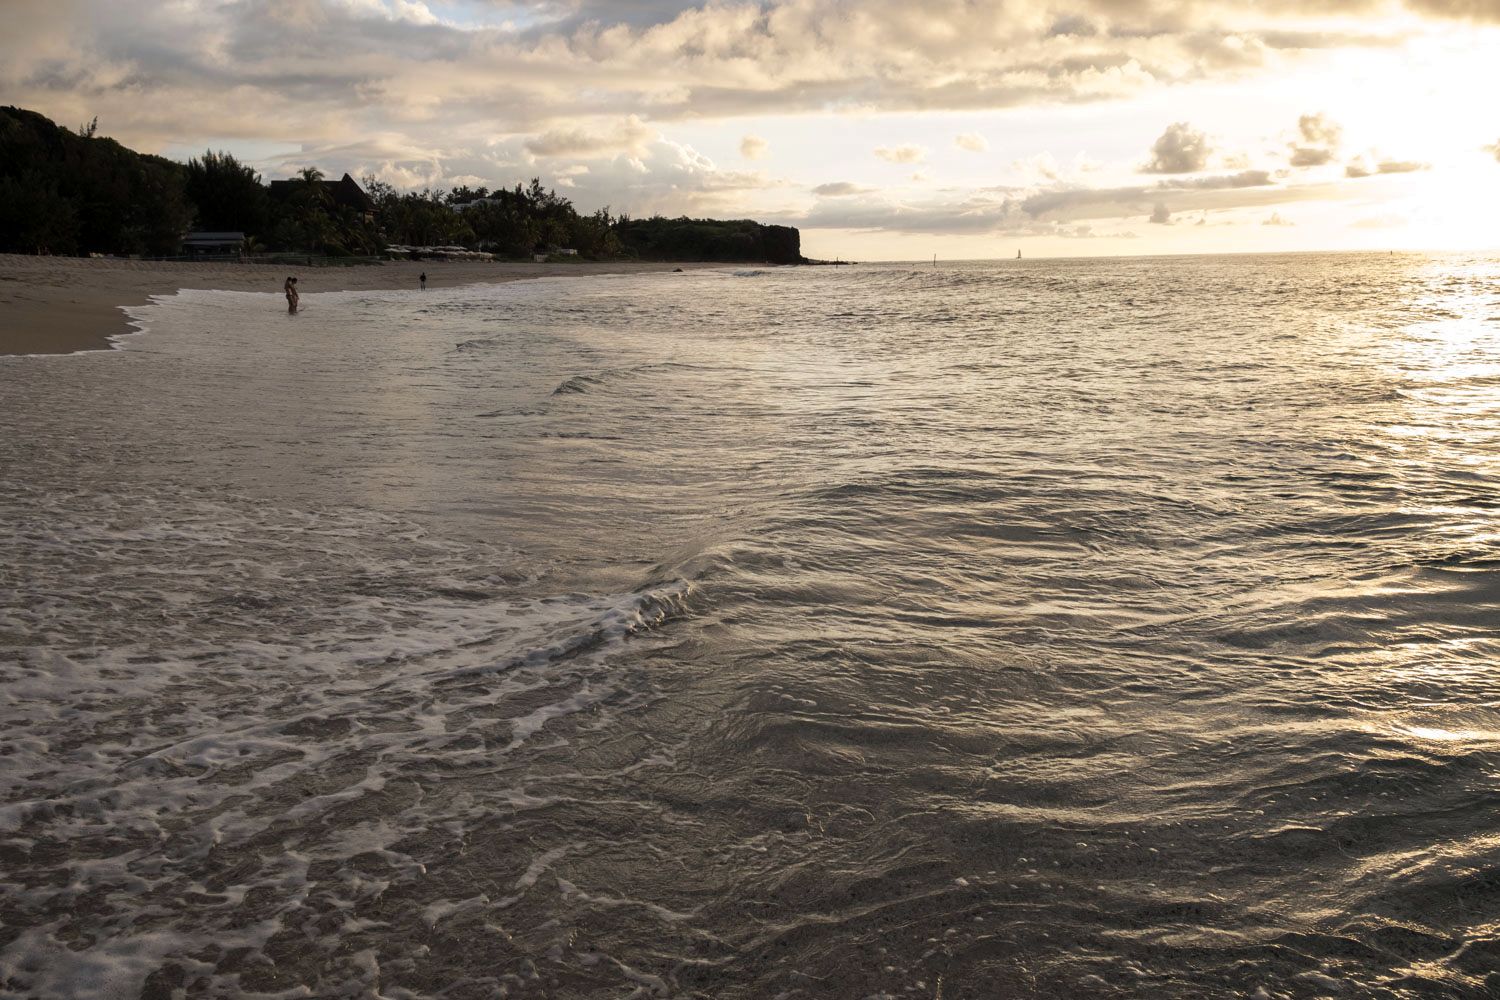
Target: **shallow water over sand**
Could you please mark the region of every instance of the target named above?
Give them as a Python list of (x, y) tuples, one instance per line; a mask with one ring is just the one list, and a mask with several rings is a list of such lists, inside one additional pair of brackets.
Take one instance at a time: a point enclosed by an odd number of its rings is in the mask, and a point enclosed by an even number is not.
[(149, 329), (113, 354), (0, 361), (0, 995), (513, 997), (1486, 996), (1500, 975), (1500, 259), (1467, 256), (1310, 255), (701, 272), (395, 293), (308, 295), (296, 320), (271, 296), (189, 291), (137, 312)]

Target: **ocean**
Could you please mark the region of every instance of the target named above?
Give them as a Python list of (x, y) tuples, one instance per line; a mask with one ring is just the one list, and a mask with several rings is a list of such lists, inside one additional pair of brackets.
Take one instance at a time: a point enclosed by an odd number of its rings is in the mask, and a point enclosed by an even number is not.
[(184, 291), (131, 311), (142, 331), (108, 354), (0, 359), (0, 996), (449, 998), (1483, 997), (1500, 990), (1500, 256), (1309, 254), (723, 270), (447, 288), (307, 295), (294, 318), (277, 294)]

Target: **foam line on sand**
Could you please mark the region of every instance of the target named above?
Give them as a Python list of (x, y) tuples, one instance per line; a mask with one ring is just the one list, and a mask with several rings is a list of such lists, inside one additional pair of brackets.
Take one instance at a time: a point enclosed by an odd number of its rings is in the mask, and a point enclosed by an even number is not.
[(280, 292), (285, 276), (296, 275), (303, 293), (418, 288), (418, 275), (427, 272), (429, 288), (512, 281), (539, 277), (658, 272), (684, 268), (715, 266), (632, 261), (553, 264), (456, 262), (390, 262), (379, 265), (339, 267), (292, 267), (230, 262), (202, 263), (0, 255), (0, 355), (62, 354), (111, 349), (113, 338), (134, 332), (124, 307), (146, 304), (151, 297), (188, 289)]

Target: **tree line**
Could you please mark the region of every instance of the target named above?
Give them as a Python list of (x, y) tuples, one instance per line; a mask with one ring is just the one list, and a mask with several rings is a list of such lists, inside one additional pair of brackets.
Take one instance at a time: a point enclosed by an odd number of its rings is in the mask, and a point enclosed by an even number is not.
[(269, 187), (255, 170), (225, 152), (208, 151), (184, 164), (135, 151), (97, 133), (97, 120), (72, 131), (26, 109), (0, 107), (0, 252), (176, 256), (186, 231), (244, 232), (247, 252), (289, 252), (340, 256), (381, 254), (387, 245), (424, 246), (457, 245), (518, 259), (557, 248), (570, 248), (589, 259), (625, 258), (800, 263), (800, 236), (795, 228), (763, 225), (749, 220), (639, 219), (612, 215), (608, 209), (580, 214), (568, 199), (533, 179), (527, 187), (401, 190), (370, 176), (362, 181), (374, 206), (373, 218), (332, 198), (322, 172), (309, 167), (287, 183)]

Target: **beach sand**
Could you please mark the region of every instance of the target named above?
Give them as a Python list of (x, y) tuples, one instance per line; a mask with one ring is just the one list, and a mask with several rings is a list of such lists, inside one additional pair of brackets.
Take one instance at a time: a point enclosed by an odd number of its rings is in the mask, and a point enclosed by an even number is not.
[(310, 267), (241, 263), (202, 263), (0, 255), (0, 355), (31, 354), (60, 354), (109, 348), (109, 338), (132, 330), (121, 307), (146, 303), (151, 295), (170, 294), (182, 288), (271, 292), (279, 295), (287, 275), (297, 276), (302, 294), (330, 291), (418, 288), (418, 275), (427, 272), (429, 290), (478, 283), (496, 283), (539, 277), (655, 272), (725, 265), (632, 262), (585, 262), (554, 264), (427, 261), (344, 267)]

